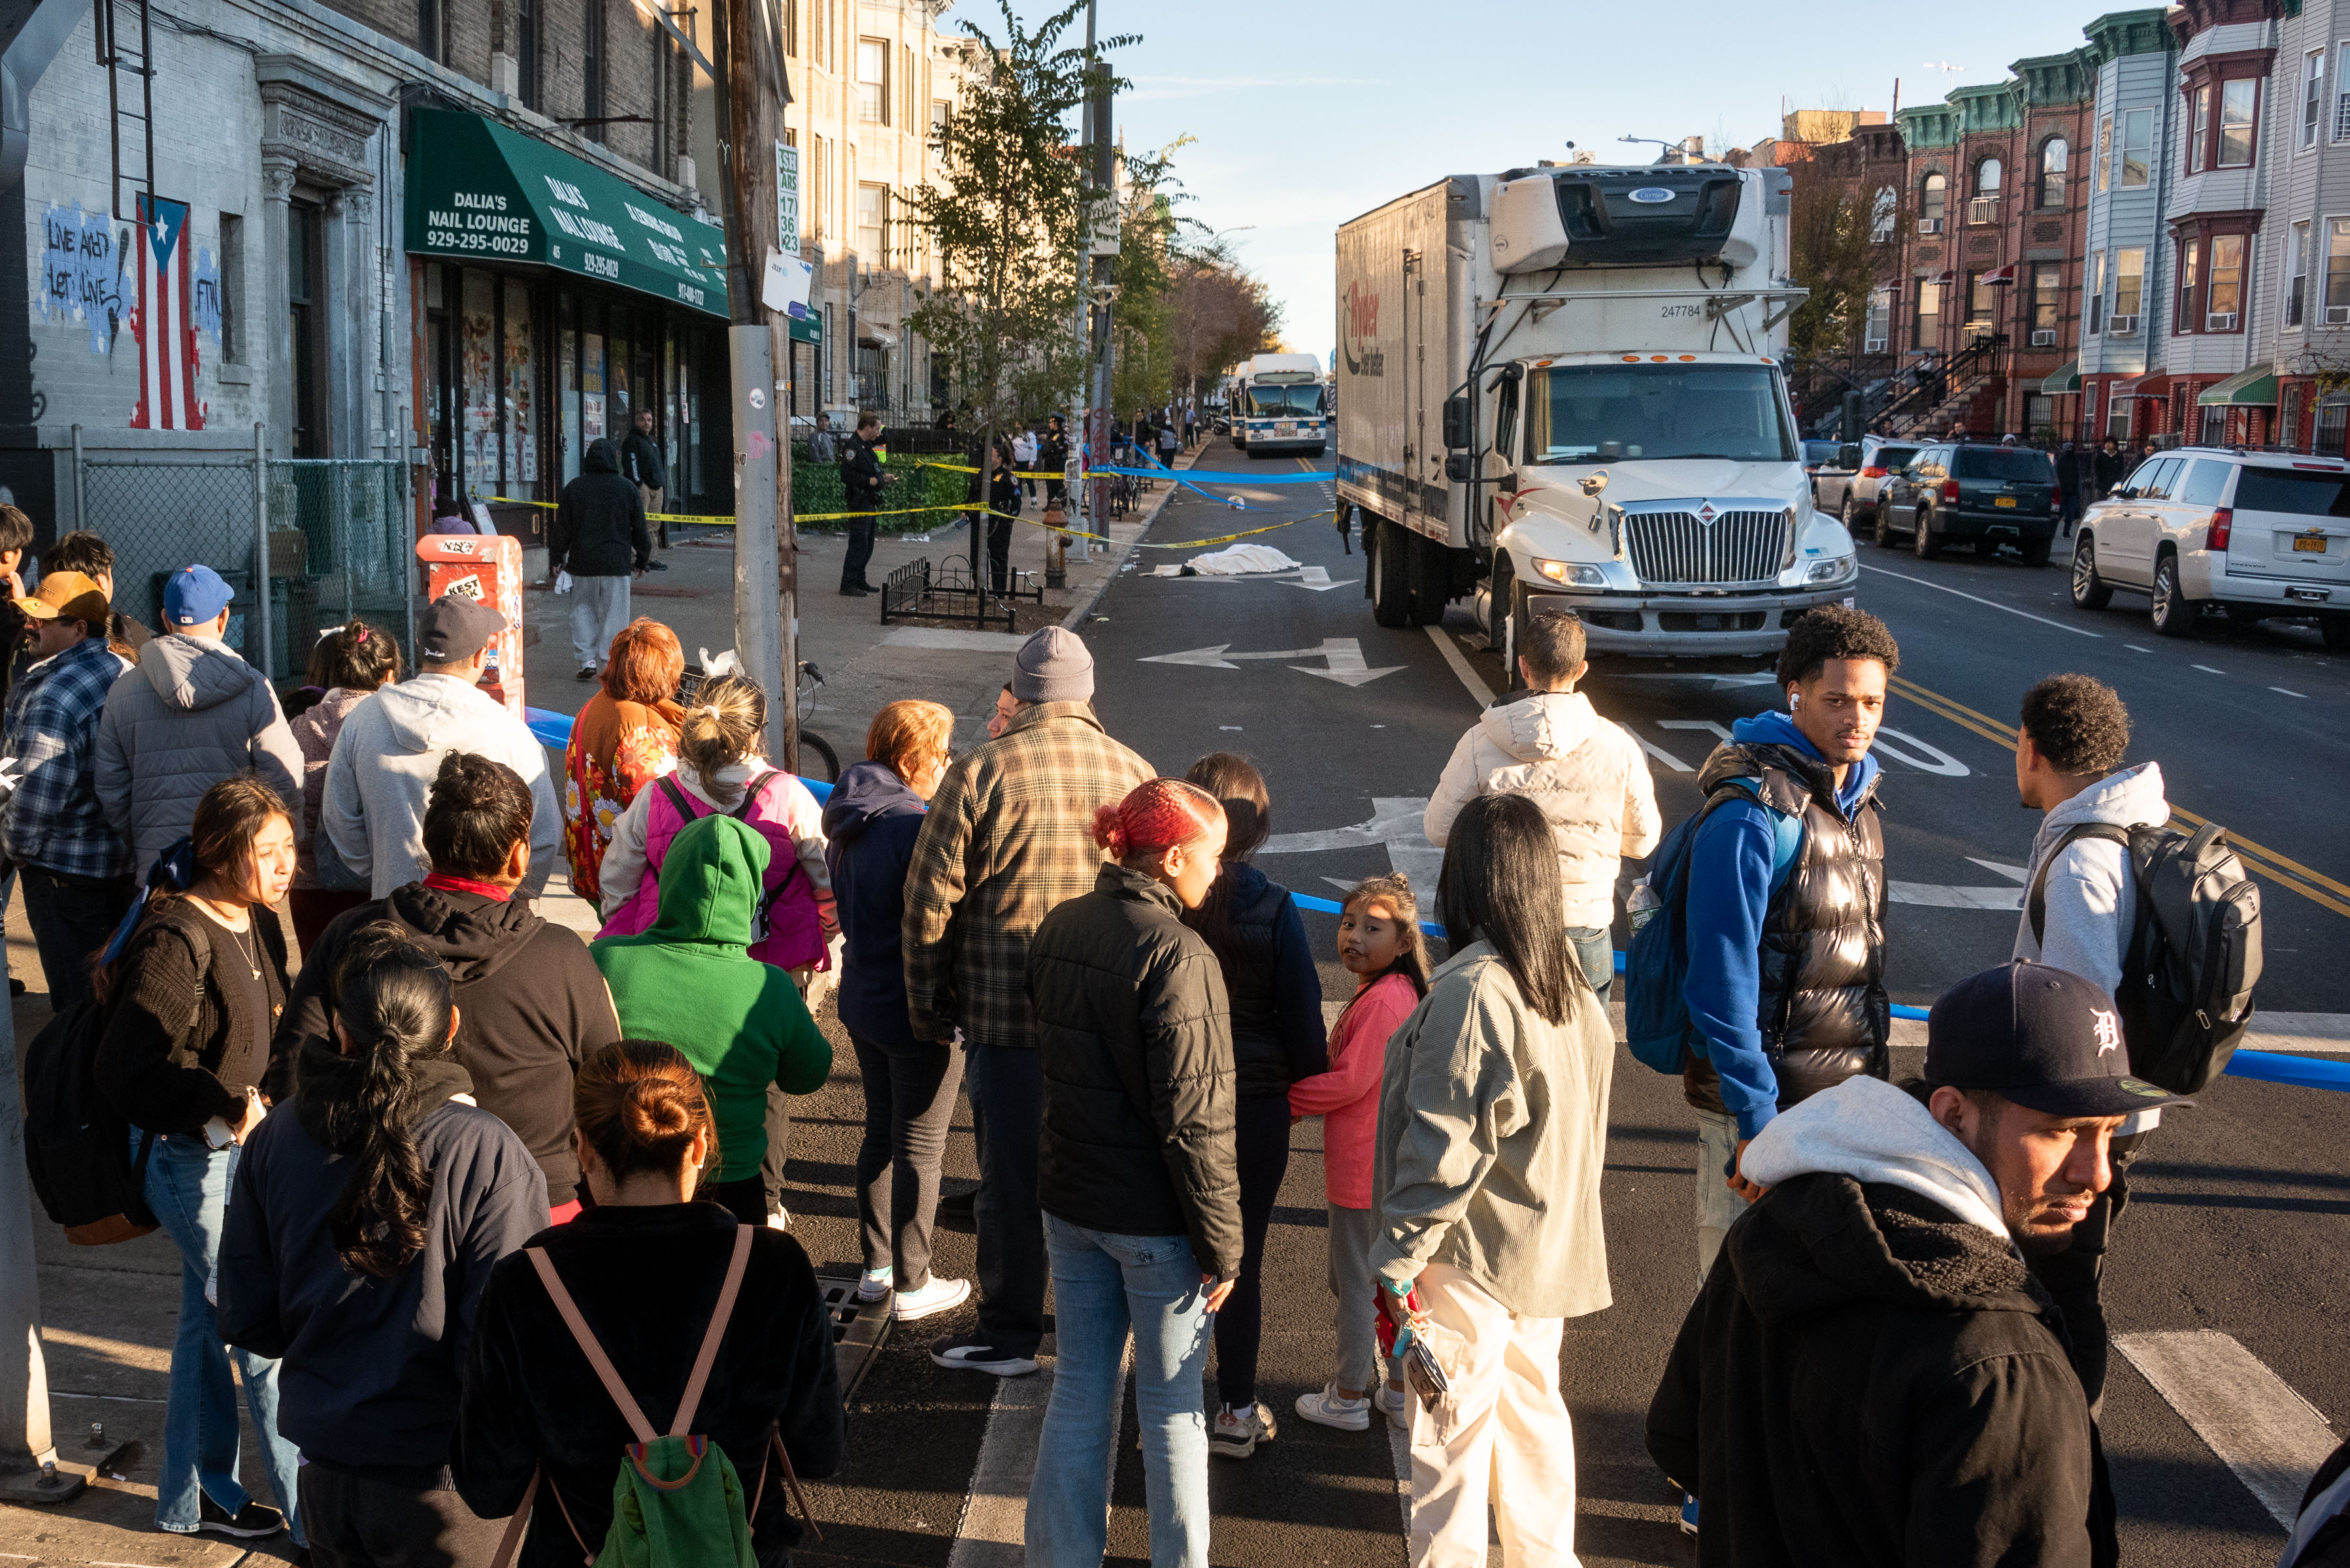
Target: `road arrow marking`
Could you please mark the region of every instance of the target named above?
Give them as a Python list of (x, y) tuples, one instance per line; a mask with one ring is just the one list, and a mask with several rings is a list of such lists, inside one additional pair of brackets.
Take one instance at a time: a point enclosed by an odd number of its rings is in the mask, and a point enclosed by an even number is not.
[[(1336, 829), (1272, 835), (1261, 847), (1260, 853), (1274, 854), (1319, 852), (1378, 845), (1386, 846), (1391, 868), (1408, 876), (1425, 909), (1430, 909), (1444, 851), (1430, 845), (1421, 831), (1428, 797), (1373, 797), (1374, 816), (1365, 822)], [(1351, 888), (1352, 882), (1339, 884)]]
[[(1943, 886), (1892, 881), (1887, 883), (1887, 896), (1890, 902), (1929, 907), (2016, 911), (2022, 908), (2023, 894), (2021, 888)], [(2020, 884), (2029, 880), (2028, 868), (1970, 856), (1970, 862)]]
[(1297, 659), (1321, 658), (1325, 662), (1325, 669), (1293, 664), (1290, 669), (1356, 688), (1406, 667), (1367, 668), (1357, 638), (1330, 638), (1317, 647), (1301, 649), (1231, 653), (1229, 643), (1156, 656), (1146, 656), (1137, 661), (1218, 669), (1238, 669), (1240, 660), (1281, 661)]

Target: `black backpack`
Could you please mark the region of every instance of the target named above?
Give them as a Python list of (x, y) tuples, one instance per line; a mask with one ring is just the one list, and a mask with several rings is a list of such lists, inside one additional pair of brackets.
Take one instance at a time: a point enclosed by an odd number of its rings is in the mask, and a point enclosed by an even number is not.
[(2045, 918), (2044, 882), (2056, 857), (2079, 838), (2103, 838), (2126, 846), (2137, 888), (2137, 906), (2116, 1000), (2133, 1075), (2176, 1094), (2196, 1094), (2224, 1068), (2252, 1018), (2252, 993), (2262, 966), (2259, 893), (2217, 824), (2206, 823), (2190, 835), (2165, 826), (2121, 826), (2092, 823), (2069, 828), (2043, 862), (2029, 888), (2027, 909), (2035, 942), (2042, 940)]
[(84, 1000), (53, 1018), (31, 1041), (23, 1057), (26, 1161), (34, 1192), (51, 1220), (64, 1227), (68, 1241), (96, 1246), (135, 1239), (159, 1227), (143, 1197), (147, 1164), (155, 1139), (151, 1131), (141, 1138), (135, 1160), (129, 1152), (130, 1125), (97, 1085), (96, 1059), (110, 1011), (94, 1000)]

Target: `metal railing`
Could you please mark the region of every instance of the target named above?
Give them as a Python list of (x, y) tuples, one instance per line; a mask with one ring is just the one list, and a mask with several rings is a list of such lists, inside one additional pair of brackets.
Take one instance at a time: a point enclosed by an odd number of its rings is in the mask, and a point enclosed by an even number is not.
[[(84, 454), (77, 427), (74, 483), (78, 526), (98, 533), (115, 552), (116, 607), (161, 630), (161, 596), (171, 573), (193, 563), (213, 566), (235, 590), (226, 640), (276, 683), (298, 679), (319, 631), (359, 616), (398, 636), (412, 655), (416, 574), (407, 465), (397, 460), (268, 458), (257, 440), (252, 455), (216, 452), (93, 457)], [(256, 616), (255, 581), (265, 576), (267, 614)]]

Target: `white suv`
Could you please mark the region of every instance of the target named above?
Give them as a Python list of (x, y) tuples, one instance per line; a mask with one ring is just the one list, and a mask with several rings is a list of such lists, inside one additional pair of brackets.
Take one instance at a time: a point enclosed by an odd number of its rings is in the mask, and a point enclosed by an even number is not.
[(2350, 462), (2335, 458), (2188, 446), (2148, 458), (2081, 518), (2073, 558), (2071, 590), (2074, 605), (2092, 611), (2106, 606), (2116, 585), (2151, 593), (2153, 628), (2165, 636), (2189, 636), (2205, 606), (2220, 605), (2232, 618), (2303, 618), (2317, 620), (2329, 649), (2350, 649)]

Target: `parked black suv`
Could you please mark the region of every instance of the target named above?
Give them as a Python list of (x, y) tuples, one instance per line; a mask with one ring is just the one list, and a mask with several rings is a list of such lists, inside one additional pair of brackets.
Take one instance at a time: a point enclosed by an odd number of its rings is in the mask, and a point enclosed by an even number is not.
[(1900, 472), (1887, 481), (1877, 512), (1877, 541), (1890, 549), (1897, 533), (1909, 534), (1915, 554), (1921, 559), (1934, 559), (1945, 544), (1970, 540), (1980, 556), (1993, 556), (2003, 543), (2016, 545), (2027, 566), (2047, 566), (2057, 524), (2054, 464), (2047, 453), (2029, 448), (1945, 443), (1923, 447)]

